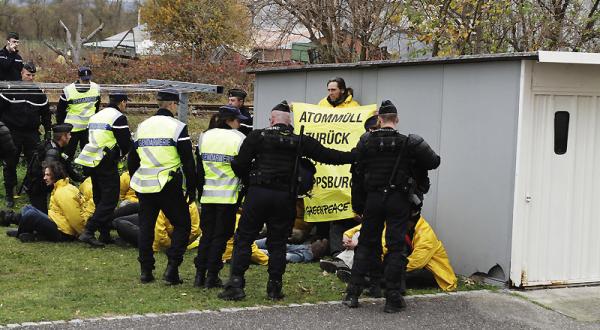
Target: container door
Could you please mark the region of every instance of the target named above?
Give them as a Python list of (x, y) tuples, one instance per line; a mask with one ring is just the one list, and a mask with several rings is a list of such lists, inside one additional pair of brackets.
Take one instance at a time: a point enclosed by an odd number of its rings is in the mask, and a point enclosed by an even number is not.
[(525, 196), (526, 208), (525, 240), (523, 255), (522, 285), (527, 286), (595, 282), (600, 281), (600, 98), (596, 96), (558, 95), (535, 95), (529, 148), (531, 163), (527, 176), (528, 184)]

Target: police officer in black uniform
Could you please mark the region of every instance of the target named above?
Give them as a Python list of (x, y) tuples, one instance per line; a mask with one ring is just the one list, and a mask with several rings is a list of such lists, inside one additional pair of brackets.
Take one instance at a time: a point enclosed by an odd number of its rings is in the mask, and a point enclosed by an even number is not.
[(22, 151), (29, 165), (40, 140), (40, 134), (39, 130), (40, 124), (44, 126), (45, 134), (46, 139), (50, 140), (51, 128), (51, 114), (49, 108), (48, 99), (44, 92), (33, 83), (33, 78), (36, 71), (35, 65), (29, 63), (24, 66), (22, 72), (23, 82), (17, 85), (11, 86), (0, 91), (0, 109), (2, 109), (1, 119), (9, 129), (17, 150), (12, 161), (9, 166), (4, 167), (3, 172), (5, 181), (6, 197), (6, 201), (7, 207), (12, 208), (14, 205), (13, 195), (17, 182), (16, 166)]
[[(171, 237), (172, 243), (170, 248), (166, 251), (168, 262), (163, 278), (168, 285), (177, 285), (183, 283), (179, 275), (179, 266), (182, 262), (190, 233), (191, 223), (188, 205), (195, 202), (197, 182), (192, 147), (187, 126), (173, 118), (179, 103), (179, 93), (172, 89), (165, 89), (158, 92), (157, 99), (160, 107), (156, 114), (140, 124), (136, 133), (136, 140), (129, 155), (128, 164), (128, 169), (132, 179), (132, 187), (136, 192), (140, 202), (139, 219), (139, 232), (138, 243), (139, 255), (138, 259), (141, 269), (140, 282), (147, 283), (154, 281), (153, 271), (155, 262), (152, 246), (154, 239), (154, 230), (157, 217), (161, 209), (174, 227)], [(149, 169), (150, 163), (142, 164), (142, 157), (153, 157), (152, 152), (142, 149), (147, 147), (162, 148), (159, 152), (175, 147), (178, 159), (170, 159), (181, 164), (180, 168), (167, 168), (169, 180), (155, 192), (142, 192), (135, 187), (136, 174), (141, 174)], [(170, 143), (162, 143), (161, 133), (152, 128), (159, 122), (166, 123), (178, 122), (181, 127), (178, 136), (170, 137)], [(150, 130), (157, 132), (156, 136), (147, 136)], [(166, 165), (156, 163), (152, 169)], [(184, 176), (186, 189), (184, 196), (183, 187), (183, 180)], [(143, 184), (139, 183), (138, 188), (143, 188)]]
[(246, 119), (240, 120), (240, 128), (237, 130), (241, 132), (245, 135), (248, 135), (253, 129), (253, 117), (250, 112), (250, 111), (244, 104), (247, 94), (244, 90), (240, 89), (230, 89), (228, 92), (228, 104), (235, 107), (239, 109), (241, 113)]
[[(110, 223), (119, 199), (120, 185), (118, 166), (119, 161), (128, 154), (132, 144), (131, 135), (126, 116), (123, 113), (129, 100), (126, 92), (118, 90), (109, 92), (109, 106), (91, 117), (89, 127), (99, 124), (94, 122), (94, 116), (100, 116), (103, 111), (117, 110), (120, 114), (108, 129), (106, 124), (99, 126), (104, 126), (103, 130), (112, 132), (116, 143), (112, 148), (104, 147), (101, 161), (94, 167), (84, 166), (84, 174), (89, 175), (92, 181), (93, 195), (94, 202), (96, 207), (94, 212), (87, 222), (83, 233), (79, 236), (79, 240), (88, 244), (93, 247), (102, 247), (106, 244), (115, 243), (110, 234)], [(97, 147), (95, 139), (91, 138), (83, 149), (76, 162), (81, 160), (88, 146)], [(96, 230), (100, 232), (99, 239), (94, 238)], [(90, 137), (93, 133), (92, 129), (88, 129)]]
[(19, 34), (15, 32), (10, 32), (7, 36), (7, 43), (5, 47), (0, 50), (0, 81), (21, 81), (21, 72), (23, 68), (24, 64), (22, 58), (18, 53), (19, 39)]
[(351, 163), (354, 159), (354, 154), (326, 148), (315, 139), (308, 136), (303, 136), (300, 151), (298, 147), (300, 139), (298, 135), (293, 134), (293, 128), (290, 124), (290, 106), (284, 101), (274, 107), (271, 113), (271, 127), (252, 131), (243, 142), (238, 155), (234, 157), (231, 166), (236, 175), (243, 179), (247, 178), (250, 186), (243, 207), (243, 211), (235, 237), (230, 278), (219, 298), (226, 300), (240, 300), (245, 297), (244, 286), (245, 286), (244, 275), (250, 263), (251, 245), (266, 222), (267, 227), (267, 246), (269, 253), (267, 296), (272, 299), (282, 299), (282, 279), (286, 265), (286, 243), (295, 215), (295, 206), (296, 196), (290, 190), (296, 156), (305, 156), (320, 162), (337, 165)]
[(28, 166), (26, 175), (23, 183), (25, 187), (31, 203), (35, 208), (47, 214), (47, 199), (52, 187), (48, 187), (43, 180), (43, 164), (53, 162), (60, 163), (73, 182), (81, 182), (85, 179), (81, 174), (74, 169), (72, 162), (64, 152), (64, 149), (70, 140), (71, 124), (57, 124), (52, 127), (52, 139), (39, 144), (36, 152), (31, 162)]
[(386, 286), (386, 299), (385, 312), (394, 313), (403, 309), (406, 305), (402, 296), (402, 286), (406, 270), (408, 250), (404, 240), (411, 209), (410, 195), (411, 189), (410, 171), (413, 166), (428, 170), (438, 168), (441, 159), (420, 136), (414, 135), (404, 136), (394, 129), (398, 122), (397, 110), (391, 102), (386, 100), (382, 102), (378, 112), (381, 128), (364, 134), (357, 144), (358, 157), (353, 176), (353, 183), (362, 183), (365, 194), (364, 210), (355, 210), (359, 212), (364, 211), (361, 232), (355, 254), (351, 280), (348, 286), (343, 303), (350, 307), (358, 307), (358, 298), (367, 284), (366, 277), (381, 254), (381, 236), (385, 223), (386, 229), (386, 244), (388, 251), (384, 262), (385, 266), (384, 275)]

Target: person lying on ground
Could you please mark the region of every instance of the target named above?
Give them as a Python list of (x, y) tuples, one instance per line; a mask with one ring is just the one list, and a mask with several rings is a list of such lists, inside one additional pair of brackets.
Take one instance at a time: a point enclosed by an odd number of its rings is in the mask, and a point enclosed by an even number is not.
[[(304, 263), (319, 259), (327, 254), (329, 246), (327, 239), (320, 239), (322, 240), (317, 240), (311, 243), (297, 244), (286, 244), (286, 259), (287, 263)], [(263, 239), (256, 240), (255, 243), (261, 251), (268, 255), (267, 248), (267, 238), (261, 238)]]
[[(133, 246), (138, 248), (139, 226), (139, 217), (138, 212), (114, 218), (112, 224), (117, 232), (120, 239)], [(171, 236), (174, 228), (161, 210), (157, 218), (154, 234), (153, 249), (154, 252), (165, 250), (171, 246)], [(191, 218), (191, 229), (189, 239), (189, 244), (187, 249), (194, 249), (194, 243), (200, 235), (199, 221), (200, 215), (196, 203), (189, 204), (189, 210)], [(114, 213), (119, 213), (120, 209), (128, 208), (133, 205), (137, 205), (135, 202), (116, 209)]]

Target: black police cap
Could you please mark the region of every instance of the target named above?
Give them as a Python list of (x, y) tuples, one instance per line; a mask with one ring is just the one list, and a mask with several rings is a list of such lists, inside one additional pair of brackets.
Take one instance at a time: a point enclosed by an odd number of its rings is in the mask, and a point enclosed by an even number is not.
[(393, 103), (392, 102), (388, 100), (384, 100), (381, 104), (380, 109), (379, 107), (378, 113), (379, 115), (386, 114), (397, 114), (397, 110)]
[(277, 111), (288, 112), (292, 111), (290, 109), (290, 107), (286, 100), (283, 100), (283, 101), (276, 105), (272, 110), (273, 111)]
[(12, 39), (14, 39), (19, 40), (19, 34), (16, 32), (9, 32), (7, 35), (7, 40)]
[(92, 72), (90, 68), (88, 67), (80, 67), (78, 70), (78, 76), (83, 80), (91, 80), (92, 76)]
[(364, 123), (365, 132), (366, 131), (368, 131), (373, 128), (376, 127), (378, 120), (378, 119), (377, 115), (376, 115), (369, 117)]
[(179, 100), (179, 93), (177, 90), (169, 88), (170, 89), (166, 89), (160, 90), (157, 94), (157, 100), (160, 101), (173, 101), (178, 102)]
[(25, 63), (23, 67), (24, 69), (31, 73), (36, 73), (37, 70), (35, 64), (31, 62), (27, 62), (29, 63)]
[(113, 101), (118, 102), (125, 100), (125, 101), (129, 101), (127, 92), (123, 90), (115, 90), (109, 92), (109, 99)]
[(65, 123), (61, 124), (57, 124), (52, 127), (52, 132), (55, 133), (64, 133), (71, 132), (73, 125), (72, 125), (68, 123)]
[(230, 89), (228, 92), (228, 97), (237, 97), (243, 99), (247, 98), (247, 94), (244, 90), (240, 89)]
[(237, 118), (241, 120), (246, 120), (249, 118), (245, 116), (244, 116), (238, 108), (233, 106), (227, 105), (219, 107), (219, 115), (224, 118), (231, 117)]

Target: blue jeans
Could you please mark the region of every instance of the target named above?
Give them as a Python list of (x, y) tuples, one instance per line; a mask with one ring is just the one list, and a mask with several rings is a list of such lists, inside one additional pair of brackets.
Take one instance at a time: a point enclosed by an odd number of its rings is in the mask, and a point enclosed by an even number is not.
[[(296, 263), (309, 262), (313, 260), (313, 255), (309, 244), (302, 244), (298, 245), (286, 244), (286, 261), (289, 263)], [(264, 250), (266, 249), (266, 238), (255, 241), (259, 249)]]
[(73, 238), (59, 231), (57, 225), (43, 212), (30, 205), (25, 205), (21, 211), (21, 218), (18, 229), (18, 234), (25, 233), (33, 233), (37, 234), (38, 238), (45, 240), (57, 242), (69, 240)]

